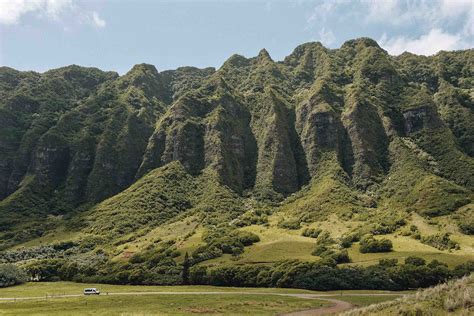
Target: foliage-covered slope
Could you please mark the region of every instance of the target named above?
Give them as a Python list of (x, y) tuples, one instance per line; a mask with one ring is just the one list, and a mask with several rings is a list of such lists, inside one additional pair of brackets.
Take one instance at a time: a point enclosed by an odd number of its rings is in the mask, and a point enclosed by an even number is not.
[[(343, 264), (359, 249), (359, 239), (370, 250), (389, 243), (367, 235), (386, 235), (402, 258), (430, 248), (429, 255), (451, 258), (459, 263), (472, 258), (474, 163), (473, 50), (445, 52), (429, 57), (407, 54), (391, 57), (371, 39), (363, 38), (345, 42), (339, 49), (329, 50), (317, 42), (300, 45), (282, 61), (274, 61), (265, 49), (252, 59), (233, 54), (219, 69), (185, 67), (159, 73), (152, 65), (138, 64), (123, 76), (90, 68), (71, 66), (42, 73), (20, 72), (6, 67), (0, 68), (0, 241), (2, 249), (54, 240), (95, 241), (86, 249), (103, 252), (109, 259), (127, 260), (135, 254), (168, 247), (178, 263), (184, 261), (184, 252), (189, 250), (192, 263), (219, 258), (245, 262), (247, 253), (258, 262), (258, 234), (267, 252), (288, 245), (305, 252), (309, 243), (314, 242), (317, 249), (297, 256), (330, 259)], [(315, 237), (325, 230), (319, 239), (300, 235), (307, 227)], [(190, 224), (175, 231), (171, 228), (184, 222)], [(170, 244), (152, 243), (159, 237)], [(368, 253), (361, 260), (374, 260)]]

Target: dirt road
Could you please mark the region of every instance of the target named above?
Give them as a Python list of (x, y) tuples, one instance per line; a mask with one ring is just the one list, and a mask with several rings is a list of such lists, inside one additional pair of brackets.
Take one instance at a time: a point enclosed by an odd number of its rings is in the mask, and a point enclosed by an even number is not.
[(319, 297), (316, 299), (327, 301), (333, 303), (331, 306), (312, 309), (294, 312), (283, 314), (283, 316), (318, 316), (322, 315), (335, 314), (349, 309), (353, 307), (353, 305), (347, 302), (339, 300), (334, 299), (324, 298)]

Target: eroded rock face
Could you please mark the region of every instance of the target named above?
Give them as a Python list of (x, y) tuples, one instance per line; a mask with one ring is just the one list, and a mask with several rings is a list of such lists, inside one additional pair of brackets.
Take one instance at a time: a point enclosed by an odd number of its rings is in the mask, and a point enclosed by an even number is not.
[(192, 174), (197, 174), (204, 168), (204, 142), (203, 138), (204, 132), (204, 128), (198, 123), (190, 121), (186, 121), (175, 130), (173, 130), (166, 140), (165, 150), (162, 156), (162, 160), (164, 164), (176, 160), (180, 161), (187, 171)]
[(205, 136), (205, 166), (216, 170), (219, 177), (219, 181), (238, 192), (242, 192), (245, 189), (252, 187), (255, 181), (256, 154), (257, 152), (256, 142), (250, 128), (250, 115), (243, 105), (235, 102), (235, 100), (221, 100), (223, 101), (213, 112), (207, 120)]
[(50, 185), (55, 186), (61, 183), (66, 174), (70, 160), (69, 152), (70, 153), (69, 148), (62, 138), (53, 134), (46, 134), (40, 141), (40, 143), (37, 148), (34, 155), (32, 165), (32, 169), (30, 172), (34, 174), (42, 185)]
[(67, 178), (65, 181), (65, 185), (63, 195), (64, 195), (64, 199), (71, 208), (87, 201), (86, 197), (87, 179), (93, 167), (94, 157), (94, 143), (92, 139), (86, 138), (79, 143), (81, 144), (72, 155), (67, 172)]
[(380, 181), (388, 169), (388, 147), (389, 141), (387, 136), (383, 127), (382, 121), (375, 107), (367, 103), (356, 102), (347, 112), (343, 113), (343, 123), (347, 131), (351, 143), (354, 156), (353, 175), (353, 181), (362, 188), (366, 188), (372, 184)]
[(299, 187), (299, 175), (296, 157), (297, 142), (292, 142), (295, 132), (292, 120), (293, 114), (291, 110), (286, 107), (273, 91), (269, 90), (260, 97), (261, 103), (261, 113), (259, 113), (259, 119), (255, 121), (253, 128), (254, 132), (261, 131), (257, 139), (258, 153), (256, 185), (263, 188), (272, 189), (277, 192), (285, 194), (297, 191)]
[[(326, 98), (323, 92), (328, 87), (318, 91), (310, 98), (297, 107), (296, 125), (300, 135), (302, 147), (304, 149), (310, 175), (313, 177), (317, 174), (319, 165), (324, 158), (325, 153), (333, 153), (343, 161), (345, 154), (346, 133), (341, 121), (340, 115), (328, 102), (332, 102)], [(332, 155), (327, 156), (332, 158)]]
[(405, 120), (405, 129), (408, 134), (412, 134), (423, 129), (432, 129), (440, 127), (442, 123), (437, 114), (436, 109), (429, 105), (404, 111), (403, 116)]

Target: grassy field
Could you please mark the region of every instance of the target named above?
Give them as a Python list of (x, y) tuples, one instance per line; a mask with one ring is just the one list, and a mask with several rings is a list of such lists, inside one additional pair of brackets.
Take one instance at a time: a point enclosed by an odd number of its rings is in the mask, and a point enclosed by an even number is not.
[[(330, 291), (324, 292), (299, 289), (277, 288), (256, 288), (234, 287), (201, 286), (197, 285), (189, 286), (152, 286), (130, 285), (120, 285), (102, 284), (84, 283), (66, 282), (62, 281), (60, 282), (31, 282), (16, 286), (4, 288), (0, 288), (0, 298), (14, 298), (43, 296), (66, 295), (82, 294), (83, 288), (94, 287), (99, 288), (104, 295), (107, 292), (113, 293), (130, 292), (235, 292), (258, 293), (269, 293), (292, 294), (296, 293), (309, 294), (358, 294), (372, 294), (389, 293), (386, 291), (366, 290)], [(393, 292), (399, 294), (410, 293), (406, 291), (400, 292)]]
[[(347, 291), (319, 292), (295, 289), (265, 288), (242, 288), (203, 286), (143, 286), (92, 284), (85, 284), (70, 282), (35, 282), (12, 287), (0, 289), (0, 315), (87, 315), (91, 314), (112, 315), (165, 315), (198, 314), (229, 315), (273, 315), (286, 312), (321, 307), (330, 304), (322, 300), (276, 295), (277, 294), (319, 294), (324, 295), (333, 294), (332, 298), (349, 302), (357, 306), (364, 306), (389, 300), (399, 297), (408, 292), (364, 291)], [(102, 296), (82, 296), (82, 290), (87, 287), (95, 287), (101, 290)], [(219, 294), (189, 294), (189, 292), (222, 292)], [(123, 294), (119, 293), (149, 293), (149, 295), (140, 295)], [(363, 296), (359, 294), (380, 294), (384, 296)], [(57, 297), (62, 295), (79, 295), (76, 297)], [(15, 300), (2, 300), (2, 298), (18, 298)], [(36, 299), (20, 300), (27, 297)], [(164, 292), (161, 294), (155, 292)]]
[(34, 315), (169, 315), (200, 314), (227, 315), (231, 314), (240, 315), (273, 315), (285, 312), (315, 308), (328, 304), (319, 300), (269, 295), (236, 295), (228, 294), (226, 295), (143, 295), (128, 296), (124, 295), (116, 296), (83, 297), (63, 298), (9, 302), (0, 302), (0, 315), (19, 315), (23, 314)]
[(315, 293), (308, 290), (273, 288), (246, 288), (226, 287), (204, 286), (151, 286), (129, 285), (91, 284), (68, 282), (30, 282), (22, 285), (4, 288), (0, 288), (0, 298), (11, 297), (25, 297), (53, 295), (65, 295), (82, 294), (83, 288), (94, 287), (99, 288), (104, 295), (107, 292), (115, 293), (126, 292), (255, 292), (278, 293)]

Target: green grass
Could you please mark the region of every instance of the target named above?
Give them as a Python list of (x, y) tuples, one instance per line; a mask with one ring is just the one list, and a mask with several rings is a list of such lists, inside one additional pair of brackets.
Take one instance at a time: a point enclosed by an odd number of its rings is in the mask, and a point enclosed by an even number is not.
[[(70, 282), (31, 282), (22, 285), (0, 289), (0, 298), (14, 298), (39, 297), (31, 300), (0, 301), (0, 315), (17, 315), (21, 314), (42, 315), (87, 315), (91, 314), (110, 315), (123, 314), (170, 315), (191, 314), (195, 313), (208, 314), (274, 315), (286, 312), (314, 308), (329, 304), (323, 301), (315, 299), (307, 299), (277, 295), (275, 294), (333, 294), (332, 298), (343, 300), (358, 306), (364, 306), (397, 298), (409, 292), (367, 291), (358, 290), (319, 292), (306, 290), (273, 288), (243, 288), (204, 286), (144, 286), (93, 284), (86, 284)], [(101, 289), (102, 295), (98, 297), (82, 297), (82, 290), (87, 287), (95, 287)], [(225, 292), (217, 295), (195, 294), (169, 294), (169, 292)], [(149, 291), (150, 295), (115, 295), (110, 293), (129, 293), (132, 292), (145, 293)], [(80, 295), (80, 297), (61, 298), (57, 295)], [(385, 294), (382, 296), (367, 296), (363, 294)], [(161, 295), (155, 292), (164, 292)]]
[(377, 315), (383, 316), (388, 315), (471, 315), (474, 310), (473, 302), (474, 282), (474, 274), (470, 275), (458, 280), (452, 280), (446, 283), (427, 289), (421, 290), (414, 294), (404, 296), (398, 299), (380, 303), (348, 311), (342, 315), (350, 316)]
[(82, 297), (6, 302), (0, 302), (0, 315), (79, 315), (125, 315), (129, 314), (138, 315), (182, 315), (186, 314), (249, 315), (273, 315), (286, 312), (320, 307), (328, 304), (319, 300), (269, 295), (191, 295), (170, 295), (116, 296)]
[(204, 286), (150, 286), (128, 285), (120, 285), (100, 284), (86, 283), (64, 282), (31, 282), (21, 285), (4, 288), (0, 288), (0, 298), (11, 297), (30, 297), (51, 295), (78, 294), (82, 294), (83, 288), (94, 287), (99, 288), (102, 293), (111, 292), (117, 293), (120, 292), (206, 292), (213, 292), (217, 291), (222, 292), (254, 292), (277, 293), (316, 293), (312, 291), (296, 289), (270, 288), (248, 288)]
[[(393, 244), (393, 251), (386, 253), (360, 253), (358, 243), (353, 244), (348, 250), (352, 265), (356, 264), (366, 266), (378, 263), (379, 259), (396, 258), (402, 263), (407, 256), (419, 256), (429, 261), (436, 259), (447, 264), (451, 268), (470, 260), (474, 260), (474, 244), (472, 236), (460, 234), (452, 223), (446, 217), (438, 218), (443, 227), (431, 226), (420, 216), (415, 213), (407, 225), (415, 224), (423, 234), (433, 234), (438, 232), (447, 231), (453, 232), (452, 238), (461, 244), (461, 249), (454, 251), (442, 251), (422, 243), (408, 236), (400, 236), (398, 232), (382, 236), (391, 240)], [(305, 261), (314, 261), (320, 258), (310, 254), (315, 246), (315, 239), (301, 236), (301, 230), (290, 230), (278, 228), (276, 223), (280, 214), (270, 216), (270, 227), (254, 225), (240, 229), (257, 234), (261, 240), (250, 247), (246, 247), (244, 253), (236, 257), (226, 255), (201, 263), (207, 265), (226, 264), (269, 263), (287, 259), (297, 259)], [(333, 214), (326, 221), (313, 223), (308, 227), (321, 228), (329, 231), (331, 235), (337, 238), (362, 223), (354, 221), (343, 221)], [(199, 236), (196, 234), (182, 244), (187, 246), (180, 249), (188, 251), (199, 244)]]
[(260, 241), (245, 249), (244, 253), (236, 258), (230, 255), (226, 255), (212, 260), (206, 261), (202, 264), (224, 264), (265, 263), (269, 263), (289, 259), (298, 259), (306, 261), (313, 261), (319, 259), (311, 255), (314, 245), (314, 239), (301, 236), (299, 231), (295, 231), (287, 230), (275, 227), (266, 227), (254, 225), (242, 228), (242, 230), (251, 232), (256, 234), (260, 237)]
[[(374, 294), (389, 293), (388, 291), (374, 290), (355, 290), (333, 291), (315, 291), (299, 289), (281, 288), (263, 288), (229, 287), (208, 286), (204, 285), (180, 286), (152, 286), (130, 285), (119, 285), (69, 282), (62, 281), (58, 282), (30, 282), (20, 285), (4, 288), (0, 288), (0, 298), (15, 298), (27, 297), (67, 295), (82, 294), (83, 288), (94, 287), (100, 289), (102, 293), (111, 292), (109, 293), (134, 292), (241, 292), (264, 293), (269, 293), (292, 294), (296, 293), (309, 294), (366, 294)], [(409, 293), (409, 291), (393, 292), (396, 293)]]

